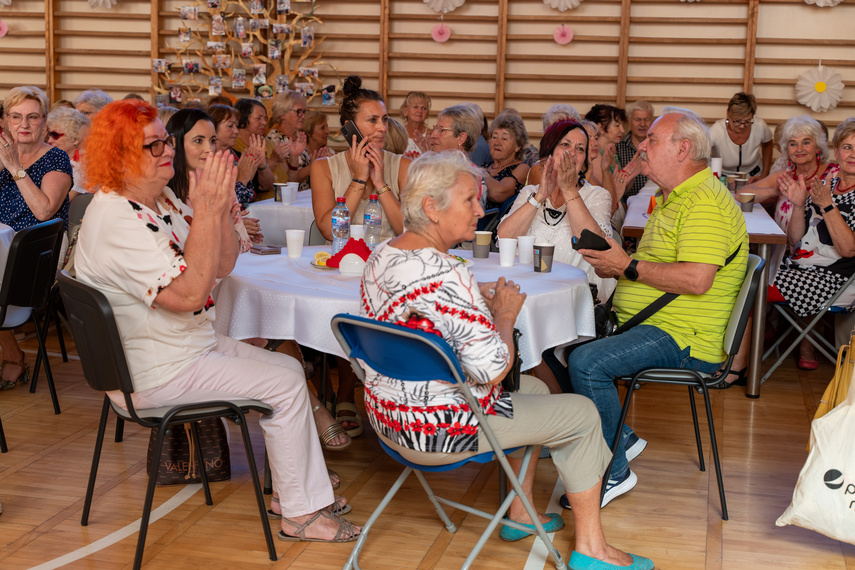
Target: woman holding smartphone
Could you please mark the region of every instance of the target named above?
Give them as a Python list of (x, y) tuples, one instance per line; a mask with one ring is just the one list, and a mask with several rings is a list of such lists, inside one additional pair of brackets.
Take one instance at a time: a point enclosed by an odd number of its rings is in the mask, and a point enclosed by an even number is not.
[(312, 196), (313, 208), (317, 227), (328, 240), (332, 240), (331, 215), (337, 197), (344, 196), (351, 216), (351, 224), (362, 225), (364, 206), (368, 203), (370, 195), (377, 194), (383, 211), (381, 239), (385, 240), (404, 231), (399, 199), (399, 193), (406, 181), (410, 159), (384, 151), (388, 115), (382, 97), (375, 91), (362, 89), (360, 76), (349, 76), (345, 81), (343, 89), (344, 97), (340, 109), (340, 120), (343, 127), (342, 131), (351, 146), (349, 150), (330, 157), (317, 160), (311, 164)]
[[(332, 213), (337, 197), (344, 196), (351, 216), (351, 224), (362, 225), (365, 206), (371, 195), (376, 194), (383, 213), (380, 238), (385, 240), (403, 232), (403, 220), (399, 199), (400, 191), (406, 183), (410, 159), (384, 150), (388, 116), (382, 97), (375, 91), (362, 88), (360, 76), (348, 76), (343, 87), (344, 98), (339, 109), (342, 133), (350, 146), (348, 150), (327, 158), (320, 158), (311, 164), (312, 200), (315, 219), (318, 228), (327, 240), (332, 240)], [(336, 418), (350, 437), (357, 437), (363, 432), (362, 421), (354, 402), (355, 377), (348, 361), (338, 358), (339, 387), (336, 397)]]

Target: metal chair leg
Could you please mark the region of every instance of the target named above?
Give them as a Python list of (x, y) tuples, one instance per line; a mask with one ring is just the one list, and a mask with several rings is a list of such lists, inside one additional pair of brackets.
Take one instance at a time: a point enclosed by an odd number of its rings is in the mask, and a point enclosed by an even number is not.
[(620, 437), (626, 418), (633, 393), (640, 385), (635, 376), (628, 385), (619, 421), (612, 444), (612, 456), (602, 479), (600, 498), (601, 505), (605, 492), (614, 462), (616, 452), (620, 443)]
[(110, 405), (108, 396), (105, 395), (102, 410), (93, 456), (92, 464), (90, 470), (90, 475), (87, 487), (81, 521), (81, 526), (87, 526), (90, 509), (96, 480), (103, 440), (106, 429), (106, 423)]
[[(689, 397), (690, 401), (693, 419), (693, 424), (695, 433), (698, 452), (700, 471), (705, 471), (705, 462), (703, 456), (703, 452), (698, 420), (697, 409), (694, 397), (695, 386), (688, 386)], [(706, 392), (706, 387), (698, 387)]]
[(159, 469), (165, 435), (171, 432), (168, 420), (169, 415), (168, 413), (166, 420), (161, 424), (156, 437), (152, 457), (152, 468), (149, 474), (147, 488), (141, 520), (137, 545), (134, 562), (134, 570), (140, 570), (144, 552), (148, 526), (152, 507), (156, 481)]
[(123, 442), (123, 434), (124, 422), (123, 418), (117, 416), (115, 431), (114, 442), (119, 443)]
[(265, 455), (264, 472), (265, 470), (264, 480), (263, 493), (266, 495), (271, 495), (273, 490), (272, 489), (272, 476), (270, 471), (269, 460), (266, 448), (265, 446)]
[[(258, 508), (268, 549), (269, 557), (270, 561), (277, 561), (277, 556), (274, 545), (265, 503), (257, 470), (250, 436), (246, 421), (245, 415), (238, 409), (237, 422), (239, 425), (244, 442), (245, 450)], [(267, 462), (267, 457), (265, 452), (266, 475), (270, 471)]]
[(0, 452), (4, 453), (8, 452), (8, 449), (4, 431), (3, 429), (2, 422), (0, 422)]
[[(39, 326), (38, 319), (33, 313), (33, 322), (35, 326), (38, 343), (38, 350), (40, 358), (44, 360), (45, 373), (47, 380), (55, 414), (61, 414), (57, 393), (49, 363), (45, 343), (45, 338), (46, 330)], [(34, 370), (34, 375), (31, 383), (30, 392), (34, 393), (36, 388), (38, 371), (38, 358)]]
[(725, 493), (723, 483), (723, 477), (720, 462), (715, 433), (714, 423), (708, 389), (703, 392), (710, 433), (711, 445), (713, 456), (722, 510), (722, 520), (728, 520), (728, 516), (725, 497)]
[[(211, 506), (213, 503), (208, 479), (203, 457), (201, 453), (201, 447), (198, 434), (197, 421), (189, 422), (192, 439), (194, 447), (194, 453), (196, 456), (197, 469), (203, 487), (206, 505)], [(159, 456), (152, 456), (158, 458), (159, 461)]]

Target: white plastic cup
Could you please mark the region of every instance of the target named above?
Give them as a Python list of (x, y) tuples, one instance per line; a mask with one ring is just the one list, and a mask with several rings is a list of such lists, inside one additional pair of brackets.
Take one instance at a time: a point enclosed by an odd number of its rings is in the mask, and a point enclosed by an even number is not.
[(722, 157), (712, 157), (710, 160), (710, 167), (712, 171), (717, 179), (721, 174), (722, 168)]
[(517, 238), (499, 238), (498, 243), (500, 255), (500, 266), (505, 267), (512, 267), (514, 263), (517, 245)]
[(299, 188), (299, 182), (288, 182), (287, 184), (286, 182), (282, 191), (282, 205), (291, 205), (296, 198), (297, 193)]
[(365, 225), (357, 225), (351, 224), (350, 229), (350, 237), (356, 240), (360, 239), (364, 239), (365, 233)]
[(288, 257), (293, 259), (300, 258), (302, 254), (303, 243), (305, 238), (305, 230), (293, 229), (295, 230), (286, 230), (286, 241)]
[(517, 238), (519, 249), (519, 260), (520, 264), (525, 265), (532, 264), (533, 260), (533, 248), (535, 240), (535, 236), (520, 236)]

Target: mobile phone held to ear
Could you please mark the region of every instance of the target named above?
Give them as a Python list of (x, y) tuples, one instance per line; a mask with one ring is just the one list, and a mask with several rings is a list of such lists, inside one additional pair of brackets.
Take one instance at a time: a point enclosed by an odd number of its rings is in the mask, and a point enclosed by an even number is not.
[(348, 120), (342, 127), (341, 132), (349, 146), (353, 147), (359, 144), (363, 140), (363, 136), (359, 130), (353, 122)]
[(573, 237), (572, 240), (572, 247), (574, 250), (587, 249), (601, 251), (610, 249), (610, 246), (606, 239), (594, 233), (587, 229), (583, 229), (579, 238)]

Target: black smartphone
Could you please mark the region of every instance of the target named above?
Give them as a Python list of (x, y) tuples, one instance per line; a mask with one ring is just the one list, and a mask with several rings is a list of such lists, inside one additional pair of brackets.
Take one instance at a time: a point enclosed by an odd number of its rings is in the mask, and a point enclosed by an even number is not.
[(574, 250), (587, 249), (601, 251), (610, 249), (610, 246), (606, 239), (594, 233), (587, 229), (583, 229), (579, 238), (573, 237), (572, 240), (572, 247)]
[(359, 144), (363, 139), (363, 135), (352, 121), (346, 121), (341, 130), (341, 132), (349, 146), (352, 147)]

